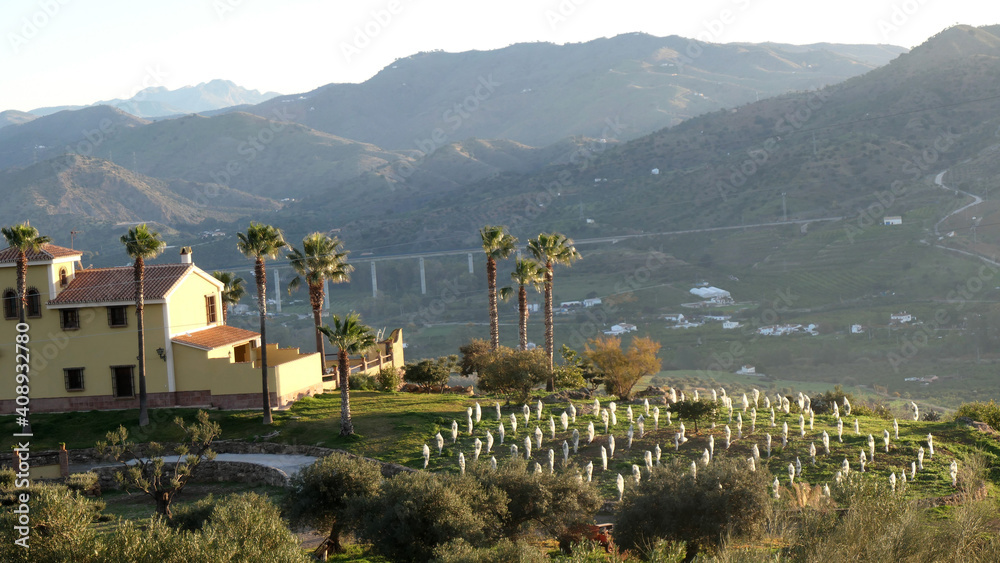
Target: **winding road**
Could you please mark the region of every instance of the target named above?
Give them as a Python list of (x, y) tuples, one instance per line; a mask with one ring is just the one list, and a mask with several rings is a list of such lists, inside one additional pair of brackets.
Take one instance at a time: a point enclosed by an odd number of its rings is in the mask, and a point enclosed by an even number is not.
[(954, 188), (949, 187), (943, 184), (943, 177), (948, 171), (947, 169), (937, 174), (933, 182), (944, 189), (973, 198), (972, 202), (953, 211), (947, 214), (938, 221), (934, 226), (934, 235), (940, 237), (939, 226), (950, 217), (968, 209), (983, 202), (983, 198), (977, 195)]

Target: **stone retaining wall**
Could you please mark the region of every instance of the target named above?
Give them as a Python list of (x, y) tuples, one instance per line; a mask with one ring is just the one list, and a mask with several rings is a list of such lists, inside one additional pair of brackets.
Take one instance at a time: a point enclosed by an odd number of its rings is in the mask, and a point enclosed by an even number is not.
[[(203, 461), (195, 470), (191, 482), (236, 482), (268, 485), (285, 487), (289, 485), (290, 479), (287, 473), (277, 468), (246, 462), (220, 461)], [(101, 490), (118, 489), (119, 485), (114, 476), (126, 469), (120, 464), (117, 466), (99, 467), (92, 470), (98, 475)], [(174, 466), (175, 462), (168, 462), (164, 464), (169, 471)]]
[[(212, 450), (218, 453), (251, 454), (301, 455), (317, 457), (324, 457), (337, 452), (353, 457), (361, 457), (345, 451), (316, 446), (279, 444), (267, 442), (249, 442), (233, 440), (221, 440), (212, 443)], [(69, 451), (69, 465), (110, 464), (108, 459), (98, 456), (93, 447)], [(31, 452), (31, 466), (55, 465), (59, 463), (59, 450)], [(415, 469), (392, 463), (366, 458), (380, 464), (383, 476), (391, 477), (403, 472), (415, 472)], [(0, 463), (1, 467), (13, 467), (16, 462), (13, 458), (13, 454), (8, 454)], [(207, 464), (196, 471), (195, 479), (201, 480), (200, 473), (210, 471)], [(246, 462), (210, 462), (214, 464), (234, 463), (259, 467), (263, 466)], [(164, 444), (166, 451), (171, 452), (177, 444)], [(283, 471), (267, 468), (279, 472), (289, 478)], [(206, 478), (206, 480), (227, 480), (223, 479)], [(172, 455), (165, 455), (166, 460)], [(237, 477), (234, 481), (242, 481)]]

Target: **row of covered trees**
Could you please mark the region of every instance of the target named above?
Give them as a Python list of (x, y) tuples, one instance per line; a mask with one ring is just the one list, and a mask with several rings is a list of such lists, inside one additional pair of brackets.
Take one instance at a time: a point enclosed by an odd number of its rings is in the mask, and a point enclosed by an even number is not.
[[(568, 265), (580, 258), (572, 240), (561, 233), (542, 233), (527, 242), (527, 250), (532, 259), (517, 259), (511, 278), (519, 287), (518, 293), (520, 340), (520, 349), (525, 350), (527, 346), (527, 320), (528, 316), (526, 287), (530, 285), (538, 289), (540, 285), (544, 293), (545, 349), (549, 371), (553, 370), (554, 346), (553, 307), (553, 282), (555, 265)], [(481, 239), (487, 258), (487, 270), (491, 335), (491, 346), (494, 351), (499, 350), (499, 331), (498, 298), (506, 292), (497, 289), (497, 274), (496, 261), (510, 257), (516, 251), (518, 239), (509, 233), (505, 226), (485, 226), (480, 231)], [(546, 385), (547, 392), (555, 389), (554, 376), (550, 376)]]

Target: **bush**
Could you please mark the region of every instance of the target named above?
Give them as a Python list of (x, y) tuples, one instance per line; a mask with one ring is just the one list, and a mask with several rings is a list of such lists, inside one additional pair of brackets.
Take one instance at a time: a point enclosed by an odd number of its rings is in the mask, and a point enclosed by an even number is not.
[(85, 473), (75, 473), (70, 475), (65, 481), (65, 485), (71, 490), (86, 494), (100, 494), (99, 478), (97, 474), (93, 472), (87, 472)]
[(688, 557), (693, 557), (697, 552), (718, 548), (727, 535), (751, 539), (762, 535), (771, 510), (769, 488), (770, 474), (761, 467), (755, 472), (750, 472), (745, 463), (718, 458), (706, 467), (699, 469), (696, 479), (692, 477), (686, 461), (674, 460), (668, 465), (654, 467), (651, 475), (643, 479), (640, 484), (627, 488), (618, 513), (618, 518), (614, 531), (615, 542), (625, 550), (645, 550), (660, 540), (687, 542)]
[(489, 341), (482, 339), (473, 339), (459, 348), (461, 356), (460, 369), (460, 373), (467, 376), (481, 373), (482, 367), (488, 362), (490, 354), (493, 352), (492, 347)]
[[(89, 500), (61, 485), (34, 485), (27, 489), (8, 490), (3, 499), (4, 506), (0, 513), (0, 560), (9, 563), (24, 561), (72, 561), (76, 563), (85, 563), (101, 561), (96, 555), (99, 547), (98, 531), (90, 525), (99, 515), (101, 505)], [(13, 543), (22, 536), (13, 527), (21, 525), (18, 521), (19, 515), (13, 512), (20, 503), (19, 495), (27, 492), (30, 496), (28, 504), (30, 511), (28, 543), (30, 550)]]
[(511, 562), (526, 563), (545, 563), (551, 560), (536, 548), (520, 540), (516, 542), (504, 538), (491, 547), (475, 547), (461, 539), (439, 546), (434, 552), (435, 557), (431, 563), (507, 563)]
[(286, 512), (292, 524), (304, 524), (328, 533), (328, 545), (336, 552), (341, 552), (340, 535), (350, 522), (345, 516), (349, 497), (357, 496), (370, 497), (377, 493), (382, 477), (380, 467), (376, 462), (339, 453), (322, 458), (304, 468), (292, 479), (291, 490), (285, 501)]
[(514, 539), (539, 530), (550, 536), (563, 539), (571, 529), (590, 524), (602, 504), (603, 500), (596, 488), (590, 483), (578, 479), (579, 473), (573, 467), (555, 474), (529, 472), (527, 459), (514, 459), (493, 471), (485, 464), (478, 464), (471, 469), (470, 475), (487, 489), (495, 488), (503, 492), (507, 498), (506, 506), (500, 515), (501, 532), (504, 537)]
[(216, 505), (217, 501), (211, 493), (208, 496), (195, 502), (178, 508), (173, 512), (173, 516), (168, 523), (173, 528), (179, 530), (194, 531), (201, 530), (210, 517)]
[(1000, 428), (1000, 406), (993, 399), (988, 402), (984, 402), (978, 401), (961, 405), (955, 413), (954, 418), (966, 417), (976, 421), (985, 423), (995, 429)]
[(391, 366), (389, 367), (383, 367), (376, 376), (377, 387), (379, 391), (386, 392), (395, 392), (399, 390), (402, 382), (402, 377), (399, 370)]
[(14, 470), (10, 468), (0, 468), (0, 492), (4, 491), (13, 487), (17, 478)]
[(358, 373), (349, 375), (349, 390), (362, 391), (370, 391), (378, 389), (378, 384), (375, 377), (373, 376), (362, 373)]
[(400, 473), (392, 479), (383, 481), (375, 497), (352, 497), (349, 502), (349, 516), (358, 523), (358, 537), (370, 543), (375, 551), (392, 560), (421, 562), (430, 560), (439, 546), (462, 538), (473, 547), (488, 547), (499, 539), (500, 520), (507, 499), (502, 492), (486, 489), (470, 477), (445, 476), (424, 472)]
[(810, 398), (810, 405), (815, 414), (827, 414), (832, 413), (833, 403), (836, 402), (838, 407), (842, 407), (845, 396), (852, 406), (852, 412), (855, 407), (856, 399), (852, 394), (844, 392), (841, 385), (836, 385), (833, 390), (829, 390), (823, 393), (818, 394)]
[(524, 402), (533, 388), (548, 380), (550, 373), (548, 367), (548, 359), (543, 349), (538, 348), (524, 351), (501, 347), (498, 351), (491, 353), (486, 361), (480, 366), (479, 377), (479, 389), (487, 393), (496, 393), (506, 397), (508, 402)]
[(921, 415), (921, 420), (929, 422), (937, 422), (942, 420), (942, 415), (939, 411), (931, 410), (925, 410)]
[(109, 534), (99, 559), (102, 563), (163, 562), (187, 563), (193, 561), (265, 561), (269, 563), (304, 563), (310, 560), (301, 550), (297, 540), (284, 523), (276, 506), (265, 496), (250, 493), (229, 495), (218, 501), (200, 531), (188, 532), (174, 530), (161, 519), (156, 517), (141, 527), (129, 520), (120, 520), (113, 534)]
[(452, 372), (458, 370), (458, 357), (453, 355), (440, 357), (433, 360), (428, 359), (422, 360), (414, 364), (405, 364), (403, 377), (407, 382), (419, 385), (425, 389), (437, 386), (446, 386)]
[(298, 540), (290, 531), (281, 517), (279, 509), (267, 497), (252, 493), (230, 495), (219, 501), (202, 530), (202, 534), (213, 550), (198, 561), (264, 561), (277, 563), (309, 561), (300, 549)]

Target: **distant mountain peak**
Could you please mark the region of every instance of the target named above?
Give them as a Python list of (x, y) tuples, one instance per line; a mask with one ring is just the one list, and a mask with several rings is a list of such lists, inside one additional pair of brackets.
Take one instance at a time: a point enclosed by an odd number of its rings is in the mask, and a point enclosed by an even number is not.
[[(185, 86), (172, 91), (162, 86), (154, 86), (143, 89), (128, 99), (115, 99), (96, 102), (90, 106), (111, 106), (141, 118), (158, 118), (211, 111), (237, 106), (258, 104), (281, 95), (275, 92), (262, 93), (257, 90), (246, 89), (229, 80), (221, 79), (215, 79), (193, 86)], [(58, 107), (40, 108), (28, 112), (36, 116), (43, 116), (69, 109), (79, 109), (87, 106), (56, 106)]]

